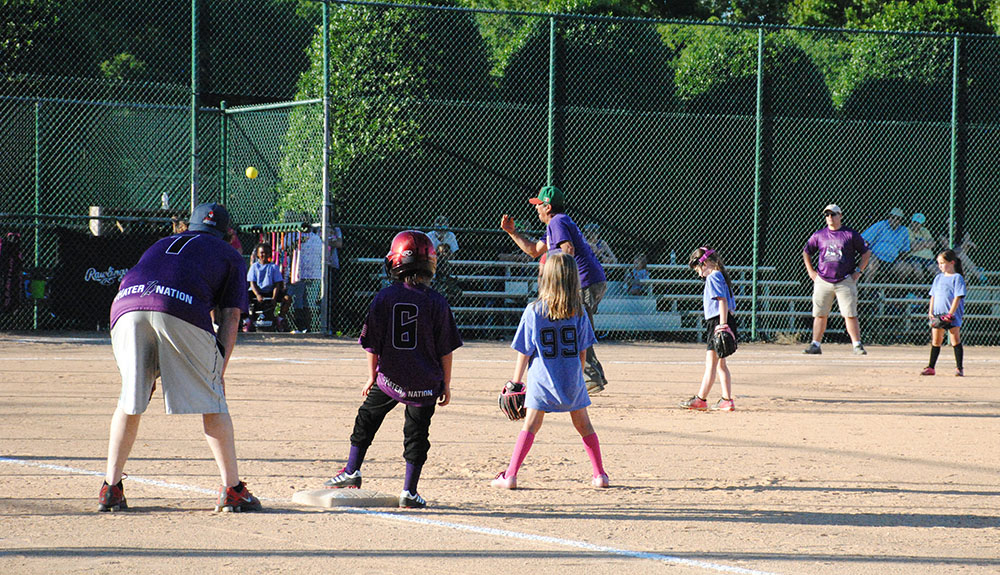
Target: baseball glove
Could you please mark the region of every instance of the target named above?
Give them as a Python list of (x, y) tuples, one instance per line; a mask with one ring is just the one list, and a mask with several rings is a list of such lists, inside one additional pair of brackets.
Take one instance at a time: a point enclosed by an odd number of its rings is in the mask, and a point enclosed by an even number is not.
[(498, 398), (499, 409), (512, 421), (523, 419), (526, 415), (525, 400), (526, 389), (524, 383), (509, 381), (503, 386)]
[(727, 325), (724, 329), (716, 330), (712, 337), (712, 346), (719, 358), (724, 358), (733, 354), (738, 348), (737, 342), (730, 328)]
[(938, 329), (949, 329), (953, 327), (954, 316), (951, 314), (937, 314), (930, 321), (930, 327)]

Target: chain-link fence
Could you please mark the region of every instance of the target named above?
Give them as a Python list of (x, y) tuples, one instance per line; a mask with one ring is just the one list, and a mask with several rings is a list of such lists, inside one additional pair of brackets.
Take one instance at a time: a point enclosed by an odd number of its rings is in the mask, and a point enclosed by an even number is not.
[[(570, 215), (602, 250), (610, 285), (597, 320), (598, 331), (613, 338), (701, 338), (701, 281), (685, 266), (691, 249), (707, 244), (719, 249), (734, 276), (742, 333), (753, 338), (805, 337), (811, 327), (811, 286), (800, 255), (808, 235), (825, 225), (820, 212), (828, 202), (843, 206), (845, 224), (862, 232), (900, 207), (914, 242), (858, 285), (864, 341), (925, 343), (928, 293), (937, 251), (954, 247), (963, 259), (968, 290), (963, 337), (972, 344), (1000, 343), (1000, 258), (994, 251), (1000, 195), (1000, 39), (989, 37), (765, 27), (331, 2), (327, 18), (330, 222), (344, 235), (329, 293), (329, 331), (355, 333), (372, 294), (385, 282), (380, 262), (394, 233), (408, 227), (453, 234), (458, 250), (443, 259), (435, 285), (448, 296), (466, 337), (508, 337), (536, 288), (536, 268), (499, 229), (499, 216), (508, 212), (529, 235), (544, 233), (527, 199), (548, 182), (567, 190)], [(303, 276), (323, 207), (323, 6), (322, 2), (197, 2), (197, 77), (191, 78), (191, 13), (89, 14), (12, 15), (22, 38), (1, 64), (0, 121), (10, 151), (0, 161), (5, 186), (0, 231), (20, 232), (26, 296), (0, 316), (0, 329), (90, 327), (89, 322), (53, 308), (58, 282), (31, 295), (31, 278), (59, 277), (68, 254), (54, 230), (76, 229), (78, 242), (91, 243), (96, 224), (126, 238), (140, 217), (165, 230), (166, 217), (189, 209), (194, 169), (197, 199), (225, 201), (240, 226), (245, 255), (261, 239), (279, 246), (288, 279), (301, 280), (297, 328), (321, 329), (315, 266)], [(54, 50), (95, 34), (87, 26), (105, 31), (112, 45), (78, 45), (82, 57), (63, 62)], [(832, 337), (847, 338), (836, 313), (830, 324)], [(649, 280), (633, 280), (645, 260)], [(190, 125), (192, 101), (199, 108), (197, 125)]]

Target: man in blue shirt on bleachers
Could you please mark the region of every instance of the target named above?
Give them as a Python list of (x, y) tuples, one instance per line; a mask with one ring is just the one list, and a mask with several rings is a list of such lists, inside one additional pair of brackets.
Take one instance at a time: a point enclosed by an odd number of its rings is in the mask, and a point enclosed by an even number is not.
[(908, 228), (903, 225), (904, 213), (901, 208), (895, 207), (890, 211), (888, 219), (875, 223), (861, 233), (862, 237), (870, 247), (872, 255), (868, 270), (868, 279), (873, 280), (891, 267), (894, 274), (898, 276), (900, 271), (897, 266), (901, 265), (900, 256), (910, 251), (910, 241)]

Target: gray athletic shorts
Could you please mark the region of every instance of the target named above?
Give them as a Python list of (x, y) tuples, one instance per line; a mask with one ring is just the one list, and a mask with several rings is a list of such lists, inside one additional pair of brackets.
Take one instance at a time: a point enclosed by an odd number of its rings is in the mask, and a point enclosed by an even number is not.
[(172, 315), (153, 311), (133, 311), (120, 316), (111, 332), (113, 350), (122, 379), (122, 387), (118, 405), (128, 415), (142, 414), (148, 407), (156, 378), (160, 377), (166, 412), (170, 414), (215, 413), (229, 413), (222, 385), (223, 358), (214, 335)]
[(858, 291), (856, 281), (849, 276), (840, 282), (836, 283), (831, 283), (818, 276), (815, 282), (812, 300), (813, 306), (812, 317), (827, 317), (831, 312), (834, 298), (836, 297), (841, 315), (845, 317), (857, 317)]

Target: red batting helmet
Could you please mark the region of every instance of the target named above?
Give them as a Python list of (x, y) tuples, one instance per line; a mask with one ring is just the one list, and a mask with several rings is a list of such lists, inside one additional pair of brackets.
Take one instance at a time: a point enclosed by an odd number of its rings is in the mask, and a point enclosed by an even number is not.
[(393, 239), (389, 253), (385, 257), (386, 272), (395, 279), (416, 273), (425, 273), (433, 277), (436, 270), (437, 257), (435, 248), (429, 237), (422, 232), (414, 230), (409, 230), (398, 233)]

